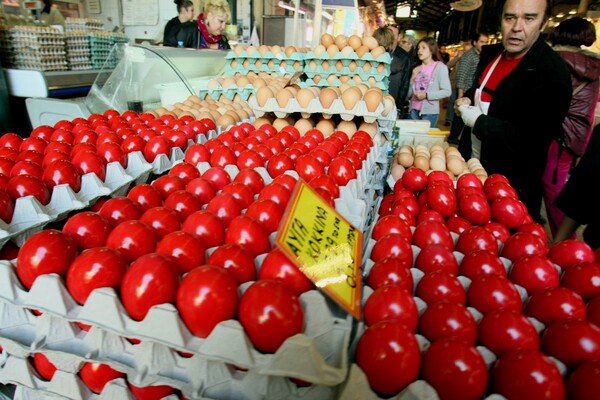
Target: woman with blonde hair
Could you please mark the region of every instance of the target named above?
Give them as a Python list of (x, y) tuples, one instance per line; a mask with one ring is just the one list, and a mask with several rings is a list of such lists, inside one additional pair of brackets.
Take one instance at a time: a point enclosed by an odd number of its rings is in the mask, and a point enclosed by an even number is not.
[(202, 49), (216, 49), (225, 50), (230, 48), (228, 41), (223, 33), (225, 29), (226, 24), (229, 20), (231, 15), (228, 0), (207, 0), (203, 13), (199, 14), (197, 20), (189, 23), (182, 24), (174, 36), (175, 44), (176, 47), (180, 41), (183, 47)]

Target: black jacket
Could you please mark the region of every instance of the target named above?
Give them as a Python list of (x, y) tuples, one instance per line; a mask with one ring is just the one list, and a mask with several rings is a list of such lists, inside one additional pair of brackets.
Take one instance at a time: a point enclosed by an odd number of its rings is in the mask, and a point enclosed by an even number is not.
[[(563, 120), (568, 112), (572, 92), (570, 75), (565, 63), (540, 36), (519, 63), (498, 85), (493, 95), (487, 115), (479, 117), (471, 131), (482, 141), (481, 152), (481, 163), (489, 174), (499, 173), (505, 175), (518, 193), (519, 197), (525, 204), (534, 220), (539, 220), (542, 195), (542, 177), (545, 167), (550, 142), (561, 134)], [(483, 47), (472, 90), (479, 86), (478, 82), (486, 66), (503, 51), (502, 43)], [(463, 134), (462, 138), (470, 140), (470, 136)]]
[[(178, 44), (181, 41), (183, 45), (181, 47), (201, 49), (210, 48), (200, 33), (196, 21), (189, 21), (173, 28), (173, 34), (169, 38), (165, 38), (165, 46), (179, 47)], [(223, 34), (222, 39), (218, 44), (220, 49), (223, 50), (230, 49), (227, 39)]]
[(587, 224), (583, 234), (584, 241), (594, 249), (600, 248), (600, 212), (597, 199), (592, 193), (591, 188), (594, 187), (600, 175), (600, 125), (597, 125), (592, 134), (585, 152), (562, 191), (555, 200), (555, 204), (569, 217), (581, 224)]

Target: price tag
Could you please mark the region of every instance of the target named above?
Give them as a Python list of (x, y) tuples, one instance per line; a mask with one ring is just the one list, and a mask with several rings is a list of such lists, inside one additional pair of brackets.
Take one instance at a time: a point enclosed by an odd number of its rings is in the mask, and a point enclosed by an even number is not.
[(356, 318), (360, 319), (361, 281), (361, 274), (360, 267), (361, 263), (362, 233), (345, 220), (342, 216), (315, 192), (306, 182), (299, 180), (285, 215), (283, 224), (276, 239), (277, 243), (316, 286), (324, 291)]

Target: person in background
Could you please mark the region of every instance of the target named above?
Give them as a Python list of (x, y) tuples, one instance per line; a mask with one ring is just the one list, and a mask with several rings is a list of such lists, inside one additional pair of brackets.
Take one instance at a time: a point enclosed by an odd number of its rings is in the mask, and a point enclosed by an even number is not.
[(384, 27), (390, 30), (393, 34), (393, 44), (389, 51), (391, 58), (391, 68), (389, 78), (389, 85), (388, 90), (390, 95), (396, 99), (398, 96), (400, 83), (401, 73), (401, 63), (400, 59), (397, 54), (399, 47), (399, 29), (397, 25), (393, 24), (388, 24), (384, 26)]
[(555, 243), (573, 237), (577, 228), (582, 225), (587, 225), (583, 233), (583, 240), (595, 250), (600, 248), (600, 210), (597, 203), (597, 198), (591, 193), (590, 188), (600, 175), (600, 125), (595, 126), (585, 152), (577, 165), (573, 170), (571, 176), (553, 203), (563, 212), (564, 216), (554, 238)]
[(52, 0), (43, 0), (44, 6), (40, 14), (40, 16), (43, 22), (48, 25), (64, 25), (64, 18), (58, 7), (52, 5)]
[(596, 40), (596, 33), (594, 25), (588, 20), (578, 17), (574, 17), (563, 21), (551, 31), (548, 40), (553, 46), (554, 50), (564, 59), (571, 74), (572, 92), (572, 97), (568, 113), (562, 124), (563, 134), (557, 139), (551, 141), (546, 167), (543, 177), (544, 200), (548, 222), (553, 235), (561, 224), (564, 215), (560, 209), (553, 204), (554, 200), (565, 184), (572, 168), (583, 154), (593, 127), (595, 108), (599, 98), (600, 54), (582, 49), (581, 46), (591, 46)]
[(446, 45), (441, 45), (440, 47), (439, 45), (440, 61), (441, 61), (445, 64), (447, 64), (450, 60), (450, 55), (446, 50)]
[(411, 95), (410, 110), (410, 119), (430, 120), (432, 127), (436, 127), (440, 109), (440, 100), (451, 96), (451, 88), (448, 69), (446, 65), (441, 61), (438, 46), (434, 38), (427, 37), (420, 40), (417, 45), (417, 54), (420, 64), (414, 68), (410, 80), (410, 87), (409, 94)]
[(415, 39), (413, 35), (404, 34), (399, 36), (398, 45), (392, 54), (395, 57), (399, 59), (400, 71), (397, 78), (398, 84), (398, 93), (395, 100), (398, 111), (398, 118), (407, 119), (409, 118), (408, 95), (413, 64), (414, 56)]
[(231, 15), (228, 0), (207, 0), (203, 14), (199, 14), (197, 20), (179, 25), (174, 35), (174, 42), (176, 47), (182, 41), (182, 47), (202, 49), (213, 49), (226, 50), (230, 48), (227, 38), (223, 35), (226, 25), (229, 20)]
[(174, 2), (177, 6), (178, 16), (175, 17), (168, 21), (164, 28), (163, 43), (171, 43), (174, 41), (170, 38), (176, 31), (175, 27), (179, 25), (193, 20), (194, 9), (192, 1), (188, 0), (175, 0)]
[(447, 66), (450, 72), (450, 80), (452, 91), (451, 95), (448, 101), (446, 108), (446, 116), (444, 126), (451, 126), (452, 122), (454, 118), (454, 102), (457, 98), (457, 94), (456, 81), (458, 69), (458, 63), (463, 54), (470, 49), (470, 44), (465, 43), (462, 48), (458, 50), (454, 56), (447, 64)]
[[(397, 43), (397, 38), (393, 30), (387, 26), (381, 27), (374, 31), (373, 36), (377, 41), (379, 45), (383, 47), (391, 54), (392, 54)], [(392, 96), (397, 95), (398, 91), (398, 84), (392, 85), (392, 78), (395, 82), (400, 74), (400, 60), (392, 55), (391, 57), (390, 70), (390, 80), (389, 91)]]
[[(507, 177), (534, 221), (541, 222), (542, 189), (542, 177), (551, 140), (559, 137), (562, 130), (562, 122), (566, 115), (570, 104), (572, 88), (568, 70), (563, 60), (542, 38), (541, 33), (547, 24), (551, 9), (550, 0), (507, 0), (503, 7), (501, 22), (502, 43), (483, 46), (476, 75), (476, 84), (467, 95), (473, 94), (474, 106), (470, 97), (463, 97), (456, 100), (456, 106), (465, 125), (472, 128), (471, 135), (461, 135), (459, 149), (465, 159), (470, 159), (472, 147), (480, 145), (481, 163), (488, 174), (501, 174)], [(472, 140), (476, 143), (465, 146), (462, 141)]]
[[(488, 42), (489, 36), (484, 33), (479, 33), (470, 38), (470, 48), (461, 59), (457, 67), (457, 78), (456, 82), (457, 92), (457, 98), (463, 97), (466, 92), (472, 87), (479, 60), (482, 47)], [(456, 120), (451, 128), (450, 134), (447, 140), (449, 144), (459, 144), (459, 137), (464, 128), (464, 122), (460, 119), (456, 119)], [(470, 130), (467, 130), (467, 134), (470, 134)]]

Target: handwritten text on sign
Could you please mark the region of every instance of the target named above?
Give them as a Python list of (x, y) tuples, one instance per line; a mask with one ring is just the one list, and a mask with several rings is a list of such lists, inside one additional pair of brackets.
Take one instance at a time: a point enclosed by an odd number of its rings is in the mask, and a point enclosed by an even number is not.
[(294, 197), (288, 209), (284, 224), (277, 237), (277, 242), (297, 264), (302, 271), (314, 282), (317, 287), (321, 288), (357, 318), (360, 317), (361, 276), (360, 271), (362, 240), (362, 233), (356, 229), (331, 207), (303, 181), (299, 181)]

